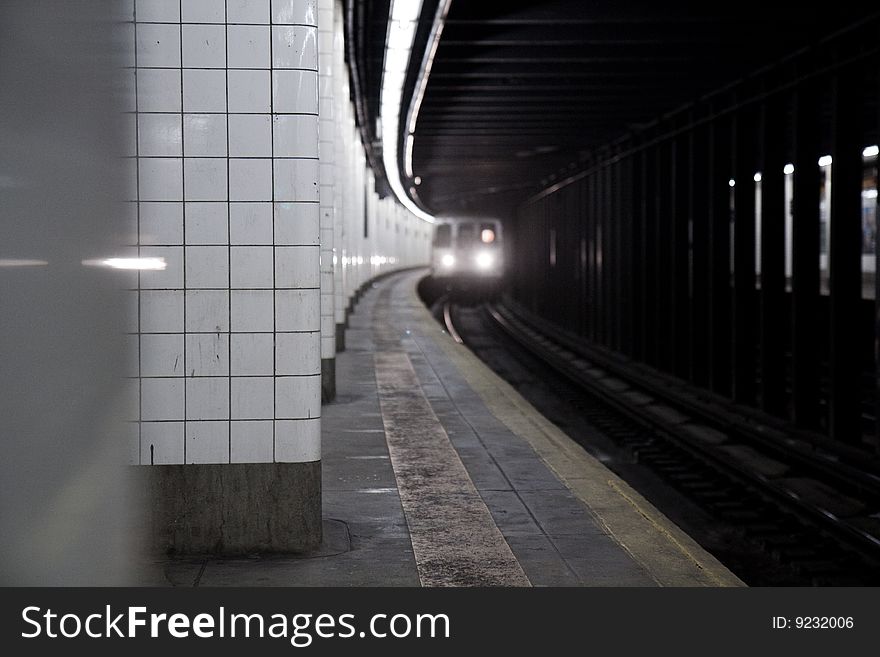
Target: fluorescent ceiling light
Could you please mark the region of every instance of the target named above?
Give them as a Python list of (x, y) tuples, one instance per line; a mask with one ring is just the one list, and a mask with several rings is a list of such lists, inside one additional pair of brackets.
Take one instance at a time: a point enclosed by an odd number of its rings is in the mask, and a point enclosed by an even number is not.
[[(414, 41), (423, 7), (423, 0), (391, 0), (380, 97), (380, 123), (383, 146), (383, 162), (388, 182), (398, 201), (412, 213), (424, 221), (434, 223), (434, 217), (418, 206), (406, 191), (399, 166), (400, 156), (403, 155), (404, 171), (407, 178), (412, 177), (412, 151), (415, 120), (433, 60), (443, 23), (451, 0), (442, 0), (435, 15), (427, 53), (423, 60), (416, 86), (416, 101), (410, 98), (404, 108), (404, 87), (411, 60)], [(404, 138), (404, 154), (400, 153), (401, 115), (406, 115), (408, 129)]]

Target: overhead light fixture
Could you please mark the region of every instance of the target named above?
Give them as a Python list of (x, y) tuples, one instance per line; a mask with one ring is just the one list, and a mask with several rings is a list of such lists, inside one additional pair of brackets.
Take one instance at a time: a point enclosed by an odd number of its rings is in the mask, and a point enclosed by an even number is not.
[[(400, 148), (404, 88), (410, 64), (415, 37), (423, 7), (423, 0), (391, 0), (380, 96), (380, 121), (383, 150), (383, 163), (389, 184), (399, 202), (411, 212), (425, 221), (434, 223), (434, 216), (426, 212), (415, 203), (404, 187), (399, 164), (401, 155)], [(412, 152), (415, 123), (436, 50), (451, 0), (441, 0), (434, 18), (428, 48), (419, 71), (414, 98), (410, 99), (406, 116), (407, 132), (403, 156), (405, 177), (412, 178)]]
[(880, 154), (880, 147), (877, 145), (867, 146), (863, 151), (861, 155), (865, 158), (871, 158), (878, 157), (878, 154)]
[(758, 173), (755, 173), (753, 178), (755, 183), (761, 182), (762, 180), (762, 175), (760, 172), (756, 172)]
[(830, 166), (832, 163), (832, 155), (825, 155), (820, 157), (818, 161), (818, 166), (821, 167)]
[(794, 173), (794, 165), (790, 163), (785, 165), (783, 169), (783, 173), (786, 175), (790, 175)]

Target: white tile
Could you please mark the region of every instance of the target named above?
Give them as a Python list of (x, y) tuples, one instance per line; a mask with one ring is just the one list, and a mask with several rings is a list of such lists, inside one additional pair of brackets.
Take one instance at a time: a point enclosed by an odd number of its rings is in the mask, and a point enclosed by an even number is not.
[(274, 331), (274, 299), (272, 290), (232, 290), (230, 294), (231, 328), (232, 332)]
[(225, 421), (186, 422), (186, 463), (229, 463), (229, 423)]
[(276, 247), (275, 256), (275, 283), (277, 288), (318, 288), (320, 284), (319, 271), (319, 246), (302, 246), (300, 247)]
[(148, 156), (180, 156), (182, 152), (182, 142), (181, 119), (180, 114), (140, 114), (138, 122), (138, 153), (141, 157)]
[(140, 287), (145, 289), (150, 288), (178, 289), (183, 287), (183, 247), (164, 247), (153, 246), (141, 248), (140, 253), (141, 257), (149, 257), (162, 258), (165, 264), (165, 270), (148, 270), (140, 272)]
[(232, 244), (273, 244), (272, 203), (230, 203), (229, 209), (230, 217), (230, 238)]
[(228, 30), (228, 68), (258, 68), (267, 69), (271, 67), (270, 39), (270, 30), (268, 26), (256, 25), (229, 25)]
[(139, 198), (143, 201), (165, 201), (182, 200), (182, 162), (180, 158), (140, 158), (138, 167), (139, 191)]
[(229, 418), (229, 379), (225, 377), (218, 377), (200, 378), (186, 377), (186, 420), (216, 420)]
[(228, 205), (224, 202), (189, 202), (185, 204), (186, 216), (185, 236), (187, 244), (215, 245), (228, 243)]
[(186, 288), (228, 288), (228, 247), (214, 246), (186, 246)]
[(185, 114), (183, 120), (184, 152), (188, 156), (222, 157), (227, 155), (226, 114)]
[(141, 244), (163, 244), (167, 245), (183, 243), (183, 206), (179, 203), (140, 203), (140, 223), (141, 231), (139, 240)]
[(140, 352), (141, 376), (145, 377), (158, 376), (183, 376), (183, 334), (141, 334), (140, 339)]
[(231, 447), (230, 462), (235, 463), (256, 463), (273, 462), (274, 440), (274, 423), (270, 421), (246, 421), (244, 422), (232, 422), (230, 429), (231, 433), (230, 440)]
[(272, 46), (273, 68), (280, 69), (304, 69), (317, 71), (317, 28), (297, 25), (291, 26), (282, 26), (274, 25), (272, 29)]
[(232, 333), (231, 338), (231, 372), (232, 376), (255, 375), (265, 376), (274, 374), (273, 361), (274, 340), (272, 334), (240, 333)]
[(186, 200), (195, 201), (218, 201), (227, 199), (227, 160), (223, 158), (186, 158), (184, 162), (184, 191)]
[(142, 67), (180, 67), (180, 26), (171, 24), (139, 24), (137, 31), (137, 66)]
[(278, 290), (275, 292), (276, 298), (276, 330), (281, 331), (316, 331), (320, 329), (320, 290)]
[(145, 378), (141, 380), (142, 419), (146, 421), (151, 420), (184, 420), (184, 378)]
[(175, 69), (164, 70), (154, 69), (140, 69), (136, 71), (137, 87), (137, 109), (142, 112), (181, 112), (181, 78), (180, 71)]
[(183, 0), (181, 5), (182, 9), (181, 18), (183, 22), (200, 23), (224, 23), (226, 11), (225, 6), (225, 0)]
[(131, 201), (125, 201), (123, 202), (117, 202), (118, 222), (114, 227), (115, 243), (126, 245), (138, 245), (138, 203)]
[(225, 33), (227, 28), (223, 25), (182, 25), (183, 47), (183, 66), (187, 68), (226, 68), (226, 40)]
[(274, 271), (273, 254), (273, 246), (232, 246), (230, 250), (230, 279), (232, 288), (273, 288), (273, 278)]
[(179, 22), (180, 16), (180, 0), (136, 0), (136, 21), (163, 22)]
[(280, 201), (319, 201), (318, 160), (280, 159), (274, 162), (274, 178), (275, 200)]
[(225, 290), (186, 290), (186, 332), (227, 332), (229, 325), (229, 292)]
[(184, 422), (141, 422), (141, 465), (158, 465), (183, 464), (184, 448)]
[(317, 72), (308, 70), (280, 70), (272, 72), (273, 111), (277, 113), (318, 113)]
[(269, 24), (270, 19), (270, 0), (227, 0), (227, 19), (229, 23)]
[(275, 371), (276, 375), (312, 375), (320, 373), (320, 334), (316, 333), (276, 333), (276, 346)]
[(185, 112), (226, 112), (226, 72), (220, 69), (212, 70), (184, 69), (183, 74), (183, 107)]
[(272, 0), (272, 10), (273, 22), (281, 24), (289, 23), (310, 24), (315, 23), (317, 13), (316, 0)]
[(229, 376), (229, 334), (221, 333), (213, 333), (209, 334), (186, 334), (186, 376), (194, 377), (209, 376)]
[(321, 381), (319, 376), (305, 376), (301, 377), (275, 377), (275, 411), (277, 419), (311, 419), (321, 417)]
[(318, 123), (317, 116), (311, 115), (276, 115), (274, 119), (273, 137), (274, 141), (274, 157), (295, 157), (318, 158)]
[(270, 72), (266, 70), (255, 71), (235, 70), (227, 71), (229, 103), (228, 104), (229, 112), (270, 112), (271, 91)]
[(253, 420), (274, 418), (274, 377), (231, 377), (231, 398), (232, 402), (231, 419), (242, 419)]
[(271, 159), (229, 159), (229, 195), (231, 201), (272, 201), (272, 173), (273, 163)]
[(163, 332), (184, 332), (184, 315), (183, 292), (179, 290), (141, 290), (140, 295), (140, 331), (144, 333)]
[(278, 420), (275, 424), (275, 462), (313, 462), (321, 459), (320, 425), (320, 419), (312, 420)]
[(274, 207), (275, 211), (275, 243), (279, 245), (319, 245), (319, 206), (315, 203), (276, 203)]
[(272, 153), (272, 131), (271, 114), (229, 114), (229, 154), (233, 157), (270, 157)]

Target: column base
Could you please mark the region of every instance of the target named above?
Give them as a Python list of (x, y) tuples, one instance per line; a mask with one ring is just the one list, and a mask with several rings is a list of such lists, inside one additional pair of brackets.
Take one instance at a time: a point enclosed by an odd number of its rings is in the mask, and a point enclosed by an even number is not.
[(336, 393), (336, 379), (335, 358), (321, 359), (321, 382), (322, 404), (330, 403), (335, 399)]
[(145, 541), (156, 552), (162, 554), (212, 554), (235, 555), (255, 553), (297, 553), (312, 550), (320, 545), (322, 538), (321, 485), (321, 461), (301, 463), (199, 464), (146, 466), (134, 466), (136, 479), (146, 492)]
[(345, 324), (336, 324), (336, 352), (337, 354), (345, 351)]

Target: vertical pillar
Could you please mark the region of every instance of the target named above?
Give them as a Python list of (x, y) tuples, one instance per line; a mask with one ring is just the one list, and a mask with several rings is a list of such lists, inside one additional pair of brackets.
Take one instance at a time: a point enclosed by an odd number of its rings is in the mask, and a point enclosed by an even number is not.
[(709, 312), (710, 386), (714, 392), (724, 395), (729, 394), (731, 381), (730, 373), (731, 357), (730, 351), (731, 337), (730, 319), (731, 299), (730, 220), (730, 190), (728, 182), (732, 173), (730, 120), (726, 117), (714, 118), (710, 127), (709, 172), (709, 211), (710, 277)]
[(152, 499), (151, 524), (156, 547), (181, 552), (297, 551), (315, 547), (321, 539), (320, 453), (320, 291), (317, 28), (314, 1), (210, 2), (137, 2), (137, 86), (140, 237), (141, 255), (164, 258), (165, 270), (142, 272), (140, 280), (140, 462)]
[[(751, 405), (755, 404), (756, 384), (756, 333), (757, 321), (755, 254), (756, 183), (753, 177), (758, 170), (756, 152), (758, 128), (754, 112), (750, 107), (740, 111), (735, 118), (735, 128), (734, 251), (733, 336), (733, 399), (739, 403)], [(777, 181), (769, 175), (770, 185)], [(778, 140), (781, 135), (772, 135)]]
[(699, 125), (692, 129), (690, 136), (690, 163), (689, 167), (692, 249), (691, 293), (692, 303), (691, 381), (698, 386), (708, 387), (710, 380), (710, 319), (711, 297), (710, 274), (711, 259), (709, 186), (712, 173), (709, 144), (709, 125)]
[(334, 178), (335, 182), (333, 198), (334, 212), (334, 311), (336, 352), (345, 351), (345, 277), (348, 264), (348, 254), (345, 248), (345, 172), (343, 166), (345, 156), (342, 125), (344, 108), (347, 101), (347, 95), (343, 95), (345, 78), (343, 20), (339, 0), (334, 0), (333, 44), (332, 67), (332, 90), (334, 113)]
[(778, 415), (784, 414), (786, 400), (785, 377), (785, 326), (788, 318), (785, 309), (785, 242), (784, 171), (785, 109), (780, 98), (776, 97), (767, 100), (762, 109), (762, 133), (763, 153), (761, 229), (761, 405), (765, 411)]
[(336, 373), (335, 360), (336, 350), (334, 265), (335, 179), (335, 140), (333, 84), (334, 80), (333, 44), (334, 40), (334, 17), (336, 4), (334, 0), (318, 0), (319, 123), (320, 193), (320, 264), (321, 360), (322, 402), (332, 402), (336, 393)]
[(853, 108), (858, 108), (861, 78), (852, 67), (839, 72), (834, 79), (832, 90), (832, 135), (831, 200), (829, 257), (831, 333), (830, 356), (830, 407), (829, 422), (830, 436), (835, 440), (857, 445), (862, 439), (861, 416), (861, 366), (857, 334), (854, 328), (860, 325), (859, 309), (861, 301), (861, 228), (862, 148), (859, 116), (853, 116)]
[(792, 213), (792, 376), (793, 418), (798, 427), (815, 429), (819, 427), (819, 360), (817, 354), (824, 334), (819, 309), (819, 246), (820, 170), (817, 163), (819, 157), (820, 97), (814, 81), (800, 84), (796, 94), (794, 118), (795, 134)]
[(688, 174), (689, 160), (688, 137), (686, 133), (674, 139), (670, 153), (671, 183), (672, 245), (672, 272), (673, 286), (672, 298), (673, 374), (686, 380), (689, 374), (690, 312), (691, 302), (689, 292), (690, 254), (689, 241)]

